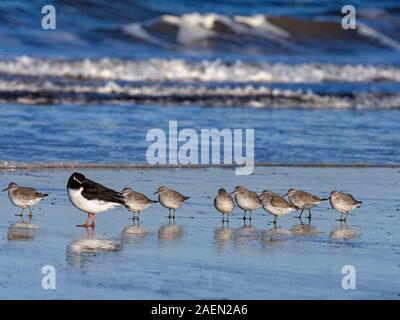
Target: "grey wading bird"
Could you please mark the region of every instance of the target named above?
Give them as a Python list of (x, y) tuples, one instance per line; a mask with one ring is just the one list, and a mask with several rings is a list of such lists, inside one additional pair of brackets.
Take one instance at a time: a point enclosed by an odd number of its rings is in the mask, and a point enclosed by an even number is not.
[(28, 207), (30, 212), (28, 217), (32, 217), (32, 207), (49, 195), (44, 193), (39, 192), (32, 188), (26, 187), (22, 187), (18, 186), (15, 182), (11, 182), (8, 187), (3, 190), (3, 192), (8, 190), (8, 194), (9, 198), (13, 205), (23, 209), (19, 215), (19, 216), (23, 216), (23, 211)]

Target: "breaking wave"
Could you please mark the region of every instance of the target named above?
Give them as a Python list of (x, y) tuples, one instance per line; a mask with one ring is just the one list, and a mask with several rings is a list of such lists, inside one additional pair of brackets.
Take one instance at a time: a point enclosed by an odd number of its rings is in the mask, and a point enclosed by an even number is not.
[[(263, 108), (282, 107), (396, 109), (400, 107), (400, 96), (396, 90), (382, 91), (370, 89), (382, 83), (388, 83), (397, 88), (400, 81), (400, 69), (394, 66), (376, 65), (327, 64), (311, 63), (294, 64), (274, 63), (225, 62), (218, 60), (191, 61), (179, 59), (124, 60), (106, 58), (97, 60), (85, 59), (80, 60), (42, 59), (23, 56), (15, 58), (0, 60), (0, 101), (30, 104), (85, 103), (148, 103), (181, 105), (194, 104), (209, 106), (243, 106)], [(328, 90), (331, 82), (343, 84), (334, 90)], [(355, 90), (359, 84), (364, 84), (367, 90)], [(352, 84), (349, 89), (342, 83)]]
[(240, 61), (230, 62), (225, 62), (221, 60), (208, 60), (193, 62), (183, 59), (160, 59), (138, 60), (126, 60), (105, 58), (96, 60), (92, 59), (71, 60), (51, 59), (52, 60), (22, 56), (20, 57), (0, 60), (0, 75), (42, 77), (58, 77), (84, 80), (85, 79), (120, 80), (129, 81), (190, 81), (213, 82), (231, 82), (318, 83), (328, 81), (359, 82), (382, 81), (400, 81), (400, 68), (391, 66), (379, 65), (366, 65), (306, 63), (296, 64), (274, 63), (249, 63)]
[(235, 15), (229, 16), (216, 13), (205, 13), (193, 12), (180, 15), (162, 15), (144, 21), (127, 24), (122, 29), (127, 35), (144, 42), (170, 49), (176, 49), (180, 47), (203, 47), (210, 48), (227, 47), (243, 50), (243, 43), (247, 43), (245, 47), (256, 47), (262, 52), (272, 52), (277, 50), (304, 51), (312, 45), (323, 49), (333, 48), (338, 51), (338, 43), (343, 43), (342, 49), (346, 50), (361, 44), (378, 47), (386, 47), (400, 52), (400, 42), (364, 23), (359, 23), (356, 30), (343, 30), (339, 21), (304, 20), (299, 18), (280, 16), (267, 16), (262, 14), (246, 15)]

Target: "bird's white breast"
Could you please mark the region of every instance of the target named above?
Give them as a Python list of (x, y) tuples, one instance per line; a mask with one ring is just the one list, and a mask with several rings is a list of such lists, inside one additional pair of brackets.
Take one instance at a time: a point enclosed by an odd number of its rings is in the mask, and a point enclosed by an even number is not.
[(285, 208), (272, 206), (271, 203), (267, 202), (268, 203), (263, 203), (263, 206), (266, 211), (274, 215), (281, 216), (281, 215), (285, 215), (294, 210), (293, 208)]
[(219, 212), (220, 211), (222, 213), (230, 213), (233, 211), (234, 205), (233, 201), (228, 198), (225, 198), (217, 196), (215, 200), (215, 206)]
[(81, 210), (85, 212), (92, 213), (97, 213), (106, 211), (119, 205), (121, 204), (94, 199), (93, 200), (89, 200), (82, 196), (82, 192), (83, 188), (79, 188), (81, 189), (68, 189), (68, 195), (70, 200), (74, 206)]
[(134, 201), (128, 201), (130, 202), (126, 202), (130, 210), (134, 212), (139, 211), (145, 210), (150, 204), (141, 204)]
[(13, 205), (14, 205), (21, 208), (25, 208), (32, 207), (42, 200), (44, 198), (37, 198), (27, 199), (22, 197), (18, 197), (12, 194), (12, 192), (9, 192), (8, 194), (9, 198)]
[(359, 205), (355, 204), (356, 205), (350, 205), (342, 201), (331, 198), (330, 201), (331, 204), (334, 209), (342, 213), (349, 212), (351, 211)]
[(172, 197), (162, 194), (160, 194), (159, 197), (159, 201), (162, 206), (169, 209), (176, 209), (180, 208), (183, 204), (183, 202), (177, 200)]
[(257, 209), (260, 205), (257, 201), (249, 197), (244, 196), (240, 195), (235, 195), (235, 199), (237, 204), (241, 209), (246, 210), (253, 210)]

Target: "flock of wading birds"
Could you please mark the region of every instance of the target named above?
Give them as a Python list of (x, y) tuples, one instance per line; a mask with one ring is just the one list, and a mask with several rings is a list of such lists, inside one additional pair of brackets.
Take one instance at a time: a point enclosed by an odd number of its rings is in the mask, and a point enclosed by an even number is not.
[[(222, 188), (218, 190), (218, 193), (214, 200), (214, 206), (222, 215), (222, 222), (229, 222), (229, 216), (233, 212), (235, 205), (244, 211), (243, 220), (247, 219), (246, 215), (248, 211), (250, 220), (253, 211), (261, 206), (270, 214), (274, 216), (273, 224), (276, 224), (278, 217), (286, 215), (293, 211), (301, 211), (299, 219), (302, 215), (304, 210), (308, 210), (308, 219), (311, 219), (311, 209), (323, 201), (329, 200), (332, 207), (342, 215), (339, 221), (346, 221), (348, 215), (354, 208), (359, 207), (362, 202), (355, 199), (352, 195), (332, 190), (328, 198), (321, 198), (308, 192), (297, 189), (289, 189), (286, 195), (281, 196), (269, 190), (264, 190), (260, 195), (241, 186), (237, 186), (231, 194)], [(95, 214), (106, 211), (120, 205), (124, 206), (133, 213), (133, 219), (139, 219), (140, 212), (152, 204), (158, 202), (169, 211), (169, 217), (175, 219), (176, 209), (180, 208), (189, 197), (185, 196), (178, 192), (164, 186), (159, 187), (154, 194), (158, 194), (158, 201), (150, 199), (143, 194), (135, 191), (131, 188), (125, 188), (120, 192), (113, 190), (87, 178), (83, 174), (75, 172), (70, 177), (67, 185), (68, 197), (74, 206), (88, 214), (85, 224), (76, 226), (95, 228)], [(29, 216), (32, 217), (32, 207), (49, 195), (39, 192), (32, 188), (18, 186), (15, 182), (11, 182), (3, 191), (7, 191), (12, 204), (22, 209), (20, 217), (25, 209), (29, 209)], [(288, 201), (283, 197), (288, 196)]]

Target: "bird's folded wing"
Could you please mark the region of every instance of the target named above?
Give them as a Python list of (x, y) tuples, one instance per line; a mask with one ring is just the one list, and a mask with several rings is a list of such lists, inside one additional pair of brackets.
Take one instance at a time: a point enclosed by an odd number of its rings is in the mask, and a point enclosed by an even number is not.
[(272, 197), (271, 202), (272, 206), (276, 207), (285, 208), (289, 208), (293, 206), (283, 198), (278, 196), (279, 197)]
[(320, 202), (321, 200), (320, 198), (310, 193), (306, 192), (304, 194), (304, 198), (306, 201), (307, 202), (311, 203), (316, 202)]
[(255, 200), (259, 203), (261, 203), (261, 201), (259, 195), (255, 192), (249, 192), (250, 197)]
[(173, 192), (175, 196), (176, 196), (178, 200), (182, 202), (190, 198), (191, 197), (184, 196), (178, 192), (176, 191)]
[(148, 198), (142, 193), (137, 192), (133, 192), (131, 195), (132, 200), (137, 201), (139, 203), (144, 203), (144, 204), (152, 202), (154, 202)]
[(358, 202), (352, 195), (348, 194), (343, 194), (343, 198), (344, 202), (346, 202), (350, 203), (354, 205), (357, 204), (359, 204), (359, 200)]
[(82, 186), (83, 186), (82, 194), (86, 199), (90, 200), (94, 200), (94, 199), (117, 203), (124, 204), (124, 201), (123, 196), (121, 193), (106, 187), (100, 184), (88, 179), (87, 179), (83, 182)]
[(15, 195), (21, 198), (33, 199), (36, 198), (40, 198), (44, 195), (41, 193), (36, 191), (35, 189), (26, 187), (20, 187), (13, 192), (14, 194)]

